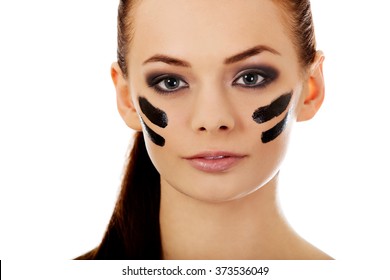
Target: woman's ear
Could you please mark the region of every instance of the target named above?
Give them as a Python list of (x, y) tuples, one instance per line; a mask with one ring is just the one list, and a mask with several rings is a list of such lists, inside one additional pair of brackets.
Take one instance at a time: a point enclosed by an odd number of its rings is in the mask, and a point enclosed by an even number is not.
[(117, 107), (120, 114), (123, 119), (128, 126), (133, 129), (137, 131), (141, 131), (142, 127), (137, 113), (132, 100), (129, 88), (128, 82), (124, 76), (117, 62), (114, 62), (111, 67), (111, 76), (116, 90), (117, 102)]
[(309, 120), (314, 117), (314, 116), (322, 105), (324, 99), (325, 89), (323, 73), (323, 66), (324, 56), (321, 51), (317, 51), (315, 59), (310, 69), (309, 76), (306, 81), (303, 90), (303, 102), (300, 106), (300, 109), (297, 114), (297, 121), (304, 121)]

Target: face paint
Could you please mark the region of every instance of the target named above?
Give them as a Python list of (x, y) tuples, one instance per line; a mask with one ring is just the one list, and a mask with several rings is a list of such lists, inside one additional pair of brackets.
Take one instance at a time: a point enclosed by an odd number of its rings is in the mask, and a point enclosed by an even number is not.
[[(255, 122), (260, 124), (271, 120), (276, 117), (280, 116), (287, 108), (291, 100), (292, 92), (290, 92), (281, 96), (272, 102), (270, 105), (258, 108), (253, 114), (252, 117)], [(286, 126), (288, 120), (289, 112), (287, 112), (285, 116), (282, 121), (281, 121), (272, 128), (262, 133), (261, 139), (263, 143), (267, 143), (275, 139), (282, 133)]]
[(262, 133), (262, 135), (261, 139), (263, 143), (267, 143), (273, 140), (279, 136), (283, 131), (287, 123), (288, 119), (289, 112), (288, 111), (282, 121), (281, 121), (276, 125), (272, 128)]
[(161, 136), (155, 132), (149, 127), (146, 125), (141, 116), (140, 118), (141, 122), (146, 132), (153, 143), (159, 146), (163, 147), (165, 144), (165, 139)]
[(162, 128), (164, 128), (168, 125), (168, 121), (167, 114), (163, 111), (160, 109), (153, 106), (147, 99), (143, 97), (139, 97), (139, 103), (141, 110), (150, 121), (154, 124)]
[[(165, 112), (158, 108), (153, 106), (147, 99), (143, 97), (138, 97), (140, 108), (141, 110), (150, 121), (154, 124), (162, 128), (165, 128), (168, 124), (168, 120), (167, 115)], [(152, 142), (161, 147), (165, 145), (165, 139), (161, 136), (155, 132), (149, 127), (147, 126), (141, 117), (140, 118), (143, 126)]]
[(292, 93), (288, 93), (281, 96), (272, 102), (270, 105), (258, 108), (253, 114), (252, 117), (254, 121), (260, 124), (268, 121), (280, 115), (285, 111), (288, 106), (292, 96)]

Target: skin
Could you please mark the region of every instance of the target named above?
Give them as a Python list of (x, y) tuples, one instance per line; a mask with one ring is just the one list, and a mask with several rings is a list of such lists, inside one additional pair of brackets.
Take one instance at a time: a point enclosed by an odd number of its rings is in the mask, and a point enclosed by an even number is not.
[[(160, 221), (164, 259), (329, 259), (330, 257), (301, 238), (289, 226), (279, 208), (276, 193), (279, 169), (287, 149), (291, 129), (294, 121), (304, 121), (312, 118), (321, 106), (324, 95), (322, 68), (323, 56), (319, 51), (315, 61), (308, 69), (302, 69), (295, 49), (285, 26), (280, 8), (271, 1), (263, 0), (246, 0), (244, 6), (242, 0), (219, 0), (143, 0), (135, 7), (134, 20), (135, 32), (129, 49), (128, 62), (128, 77), (123, 76), (117, 63), (113, 63), (111, 71), (117, 94), (118, 110), (128, 126), (136, 130), (142, 130), (141, 116), (147, 126), (166, 139), (163, 147), (153, 143), (144, 131), (146, 145), (150, 158), (161, 175), (161, 198)], [(203, 172), (191, 166), (186, 158), (202, 152), (227, 151), (244, 155), (237, 164), (222, 172)], [(255, 89), (237, 85), (237, 78), (242, 71), (260, 65), (270, 66), (279, 71), (278, 77), (264, 87)], [(146, 84), (146, 78), (155, 72), (179, 75), (188, 86), (169, 94), (158, 93)], [(282, 95), (293, 91), (289, 105), (285, 112), (267, 122), (258, 124), (251, 118), (256, 109), (268, 105)], [(154, 106), (166, 112), (169, 120), (168, 126), (164, 128), (154, 125), (140, 109), (138, 101), (140, 96), (146, 98)], [(262, 143), (261, 134), (273, 127), (283, 119), (288, 109), (290, 114), (284, 131), (273, 141)], [(260, 44), (277, 52), (266, 50), (234, 63), (226, 64), (226, 59)], [(186, 62), (188, 67), (153, 61), (144, 63), (158, 53)]]

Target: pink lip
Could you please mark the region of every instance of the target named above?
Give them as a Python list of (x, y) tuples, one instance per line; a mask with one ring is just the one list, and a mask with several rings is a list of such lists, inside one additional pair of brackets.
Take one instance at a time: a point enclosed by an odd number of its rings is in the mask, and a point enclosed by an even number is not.
[(245, 156), (245, 155), (236, 154), (228, 152), (206, 152), (202, 153), (189, 157), (185, 158), (189, 162), (191, 166), (201, 171), (214, 173), (226, 171), (234, 166), (240, 162)]

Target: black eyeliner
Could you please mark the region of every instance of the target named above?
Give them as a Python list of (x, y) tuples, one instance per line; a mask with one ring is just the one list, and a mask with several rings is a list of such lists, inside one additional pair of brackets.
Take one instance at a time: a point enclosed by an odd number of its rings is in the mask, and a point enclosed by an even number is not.
[(149, 87), (153, 87), (159, 83), (163, 80), (170, 77), (176, 77), (176, 75), (166, 74), (153, 74), (155, 75), (150, 75), (146, 77), (146, 83)]
[(155, 91), (160, 94), (169, 94), (174, 93), (183, 89), (184, 88), (180, 88), (173, 90), (170, 91), (162, 89), (157, 86), (158, 84), (166, 79), (171, 78), (177, 79), (182, 81), (188, 85), (184, 78), (183, 79), (180, 75), (168, 73), (163, 73), (159, 74), (155, 73), (156, 74), (151, 74), (146, 76), (146, 83), (148, 87), (153, 89)]
[(243, 74), (244, 74), (247, 72), (257, 71), (272, 79), (276, 79), (279, 75), (279, 71), (273, 67), (269, 66), (250, 65), (248, 65), (246, 66), (241, 68), (236, 75), (237, 78)]
[[(233, 80), (233, 84), (234, 86), (238, 86), (249, 89), (255, 89), (262, 88), (266, 86), (270, 83), (276, 80), (279, 76), (279, 71), (273, 67), (269, 66), (260, 66), (256, 65), (250, 66), (250, 65), (242, 68), (235, 76)], [(238, 80), (246, 74), (257, 74), (264, 77), (264, 82), (258, 85), (252, 85), (254, 86), (246, 85), (236, 84), (237, 79)]]

